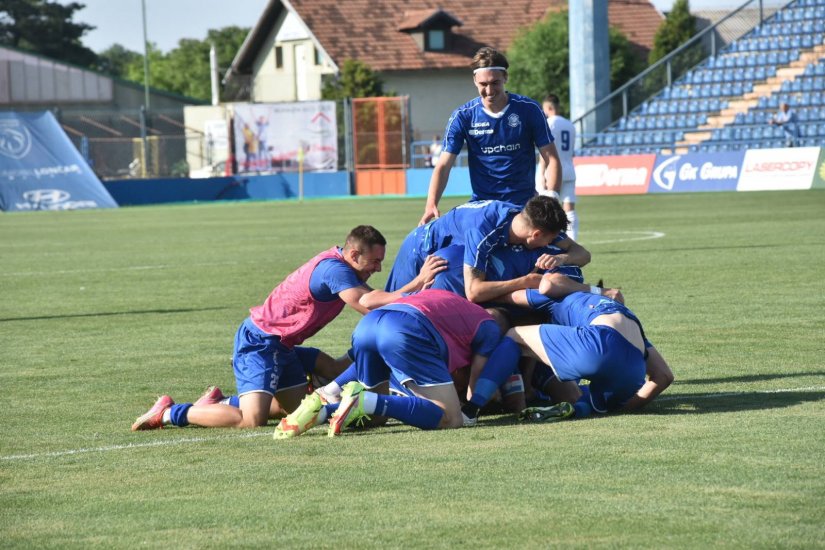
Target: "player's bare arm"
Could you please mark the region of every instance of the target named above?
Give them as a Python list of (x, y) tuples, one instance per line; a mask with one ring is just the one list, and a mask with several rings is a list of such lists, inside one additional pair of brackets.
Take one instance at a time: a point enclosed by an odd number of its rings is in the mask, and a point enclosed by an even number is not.
[(539, 149), (539, 153), (541, 158), (540, 163), (540, 169), (544, 169), (544, 178), (545, 188), (549, 191), (553, 191), (558, 194), (561, 190), (562, 176), (561, 164), (555, 144), (551, 143)]
[(440, 154), (432, 174), (424, 213), (418, 225), (422, 225), (440, 216), (438, 205), (445, 189), (447, 184), (450, 172), (455, 162), (456, 155), (445, 151)]
[(563, 265), (574, 265), (582, 267), (588, 264), (591, 259), (591, 253), (585, 248), (571, 239), (567, 238), (556, 245), (565, 252), (555, 255), (545, 254), (539, 257), (536, 263), (536, 269), (547, 270), (556, 268)]
[(541, 281), (541, 276), (537, 273), (531, 273), (521, 277), (506, 281), (487, 281), (485, 273), (468, 265), (464, 265), (465, 294), (468, 300), (475, 303), (482, 303), (492, 301), (518, 290), (529, 288), (538, 288)]
[[(429, 255), (426, 259), (418, 275), (411, 281), (396, 291), (390, 292), (379, 289), (371, 289), (367, 292), (361, 293), (358, 298), (359, 307), (366, 308), (362, 313), (375, 309), (393, 302), (405, 294), (421, 290), (431, 286), (436, 275), (447, 268), (447, 261), (435, 255)], [(342, 292), (338, 295), (348, 303)]]

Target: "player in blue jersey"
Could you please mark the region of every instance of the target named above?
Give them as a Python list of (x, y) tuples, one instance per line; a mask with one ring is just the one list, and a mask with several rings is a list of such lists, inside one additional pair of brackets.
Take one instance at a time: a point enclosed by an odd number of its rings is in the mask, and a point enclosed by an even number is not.
[[(580, 386), (581, 394), (575, 404), (576, 417), (584, 417), (594, 412), (603, 413), (620, 410), (627, 411), (639, 408), (652, 400), (672, 382), (672, 372), (665, 384), (659, 376), (646, 378), (650, 370), (650, 364), (660, 361), (667, 367), (662, 358), (646, 338), (640, 322), (633, 312), (620, 302), (598, 294), (576, 291), (559, 300), (551, 301), (548, 310), (553, 319), (553, 323), (512, 328), (508, 333), (522, 348), (524, 353), (535, 358), (550, 367), (555, 378), (563, 382), (573, 382), (583, 379), (590, 380), (589, 386)], [(526, 417), (533, 413), (540, 414), (540, 409), (527, 410)], [(648, 357), (655, 352), (653, 361)]]
[(490, 255), (494, 250), (510, 246), (520, 246), (529, 250), (536, 249), (552, 244), (564, 250), (561, 255), (541, 257), (537, 266), (542, 269), (551, 269), (563, 264), (586, 265), (590, 259), (589, 252), (562, 233), (567, 224), (567, 219), (559, 202), (547, 196), (537, 196), (530, 199), (523, 208), (511, 203), (496, 201), (479, 201), (466, 203), (455, 208), (443, 216), (413, 230), (402, 244), (387, 282), (386, 289), (392, 291), (402, 286), (416, 276), (426, 257), (444, 246), (455, 244), (464, 246), (464, 272), (465, 295), (470, 301), (481, 303), (522, 288), (537, 288), (541, 277), (535, 273), (527, 274), (517, 279), (505, 281), (488, 281), (486, 275)]
[(471, 185), (473, 191), (472, 200), (496, 199), (523, 205), (535, 194), (535, 151), (537, 147), (546, 167), (546, 181), (554, 183), (560, 181), (561, 169), (553, 137), (540, 106), (532, 99), (504, 91), (509, 64), (505, 56), (492, 48), (484, 47), (476, 53), (471, 64), (474, 81), (480, 96), (454, 110), (448, 122), (443, 143), (443, 149), (432, 173), (425, 210), (419, 224), (423, 224), (440, 215), (438, 204), (447, 184), (450, 172), (463, 146), (467, 146)]

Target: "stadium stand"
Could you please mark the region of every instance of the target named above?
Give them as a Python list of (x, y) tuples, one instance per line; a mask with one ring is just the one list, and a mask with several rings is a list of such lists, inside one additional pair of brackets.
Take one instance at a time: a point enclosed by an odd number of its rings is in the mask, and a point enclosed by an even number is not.
[(577, 154), (583, 156), (726, 151), (747, 148), (785, 147), (785, 137), (782, 128), (767, 124), (782, 103), (788, 103), (798, 114), (800, 134), (797, 145), (809, 146), (825, 144), (825, 0), (796, 0), (778, 11), (740, 38), (707, 59), (585, 143)]

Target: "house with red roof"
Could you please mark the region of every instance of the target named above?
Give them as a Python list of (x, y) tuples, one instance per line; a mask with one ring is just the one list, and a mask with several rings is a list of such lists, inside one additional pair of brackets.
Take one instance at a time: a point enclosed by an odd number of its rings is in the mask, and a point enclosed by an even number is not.
[[(245, 40), (224, 80), (236, 101), (285, 102), (320, 99), (323, 79), (327, 75), (334, 76), (346, 59), (356, 59), (366, 64), (382, 78), (385, 90), (410, 98), (411, 119), (415, 139), (426, 139), (441, 133), (453, 108), (477, 95), (469, 68), (472, 56), (481, 46), (490, 46), (505, 52), (521, 29), (537, 22), (548, 13), (566, 9), (567, 3), (561, 0), (509, 0), (503, 3), (483, 3), (467, 0), (444, 2), (433, 0), (271, 0)], [(653, 45), (653, 37), (664, 16), (647, 0), (609, 0), (608, 11), (610, 24), (620, 29), (645, 57)]]

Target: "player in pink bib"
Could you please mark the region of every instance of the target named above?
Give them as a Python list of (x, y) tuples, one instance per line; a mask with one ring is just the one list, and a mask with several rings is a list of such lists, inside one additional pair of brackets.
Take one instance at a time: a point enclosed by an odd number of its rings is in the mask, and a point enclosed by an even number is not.
[(430, 258), (417, 279), (395, 292), (371, 289), (366, 282), (372, 274), (380, 271), (385, 254), (386, 239), (372, 226), (358, 226), (351, 231), (343, 248), (334, 247), (317, 255), (291, 274), (273, 290), (262, 305), (251, 308), (249, 317), (242, 323), (235, 337), (233, 363), (238, 395), (227, 398), (211, 387), (204, 396), (194, 403), (177, 404), (167, 395), (162, 396), (149, 411), (137, 419), (132, 426), (133, 431), (159, 428), (167, 425), (184, 426), (191, 424), (206, 427), (252, 427), (265, 425), (269, 419), (294, 410), (306, 393), (308, 375), (318, 366), (333, 363), (333, 359), (314, 348), (303, 348), (299, 345), (327, 325), (348, 305), (364, 315), (371, 309), (360, 302), (367, 293), (373, 295), (368, 302), (372, 308), (389, 303), (406, 293), (421, 289), (443, 268), (444, 261), (434, 257)]

